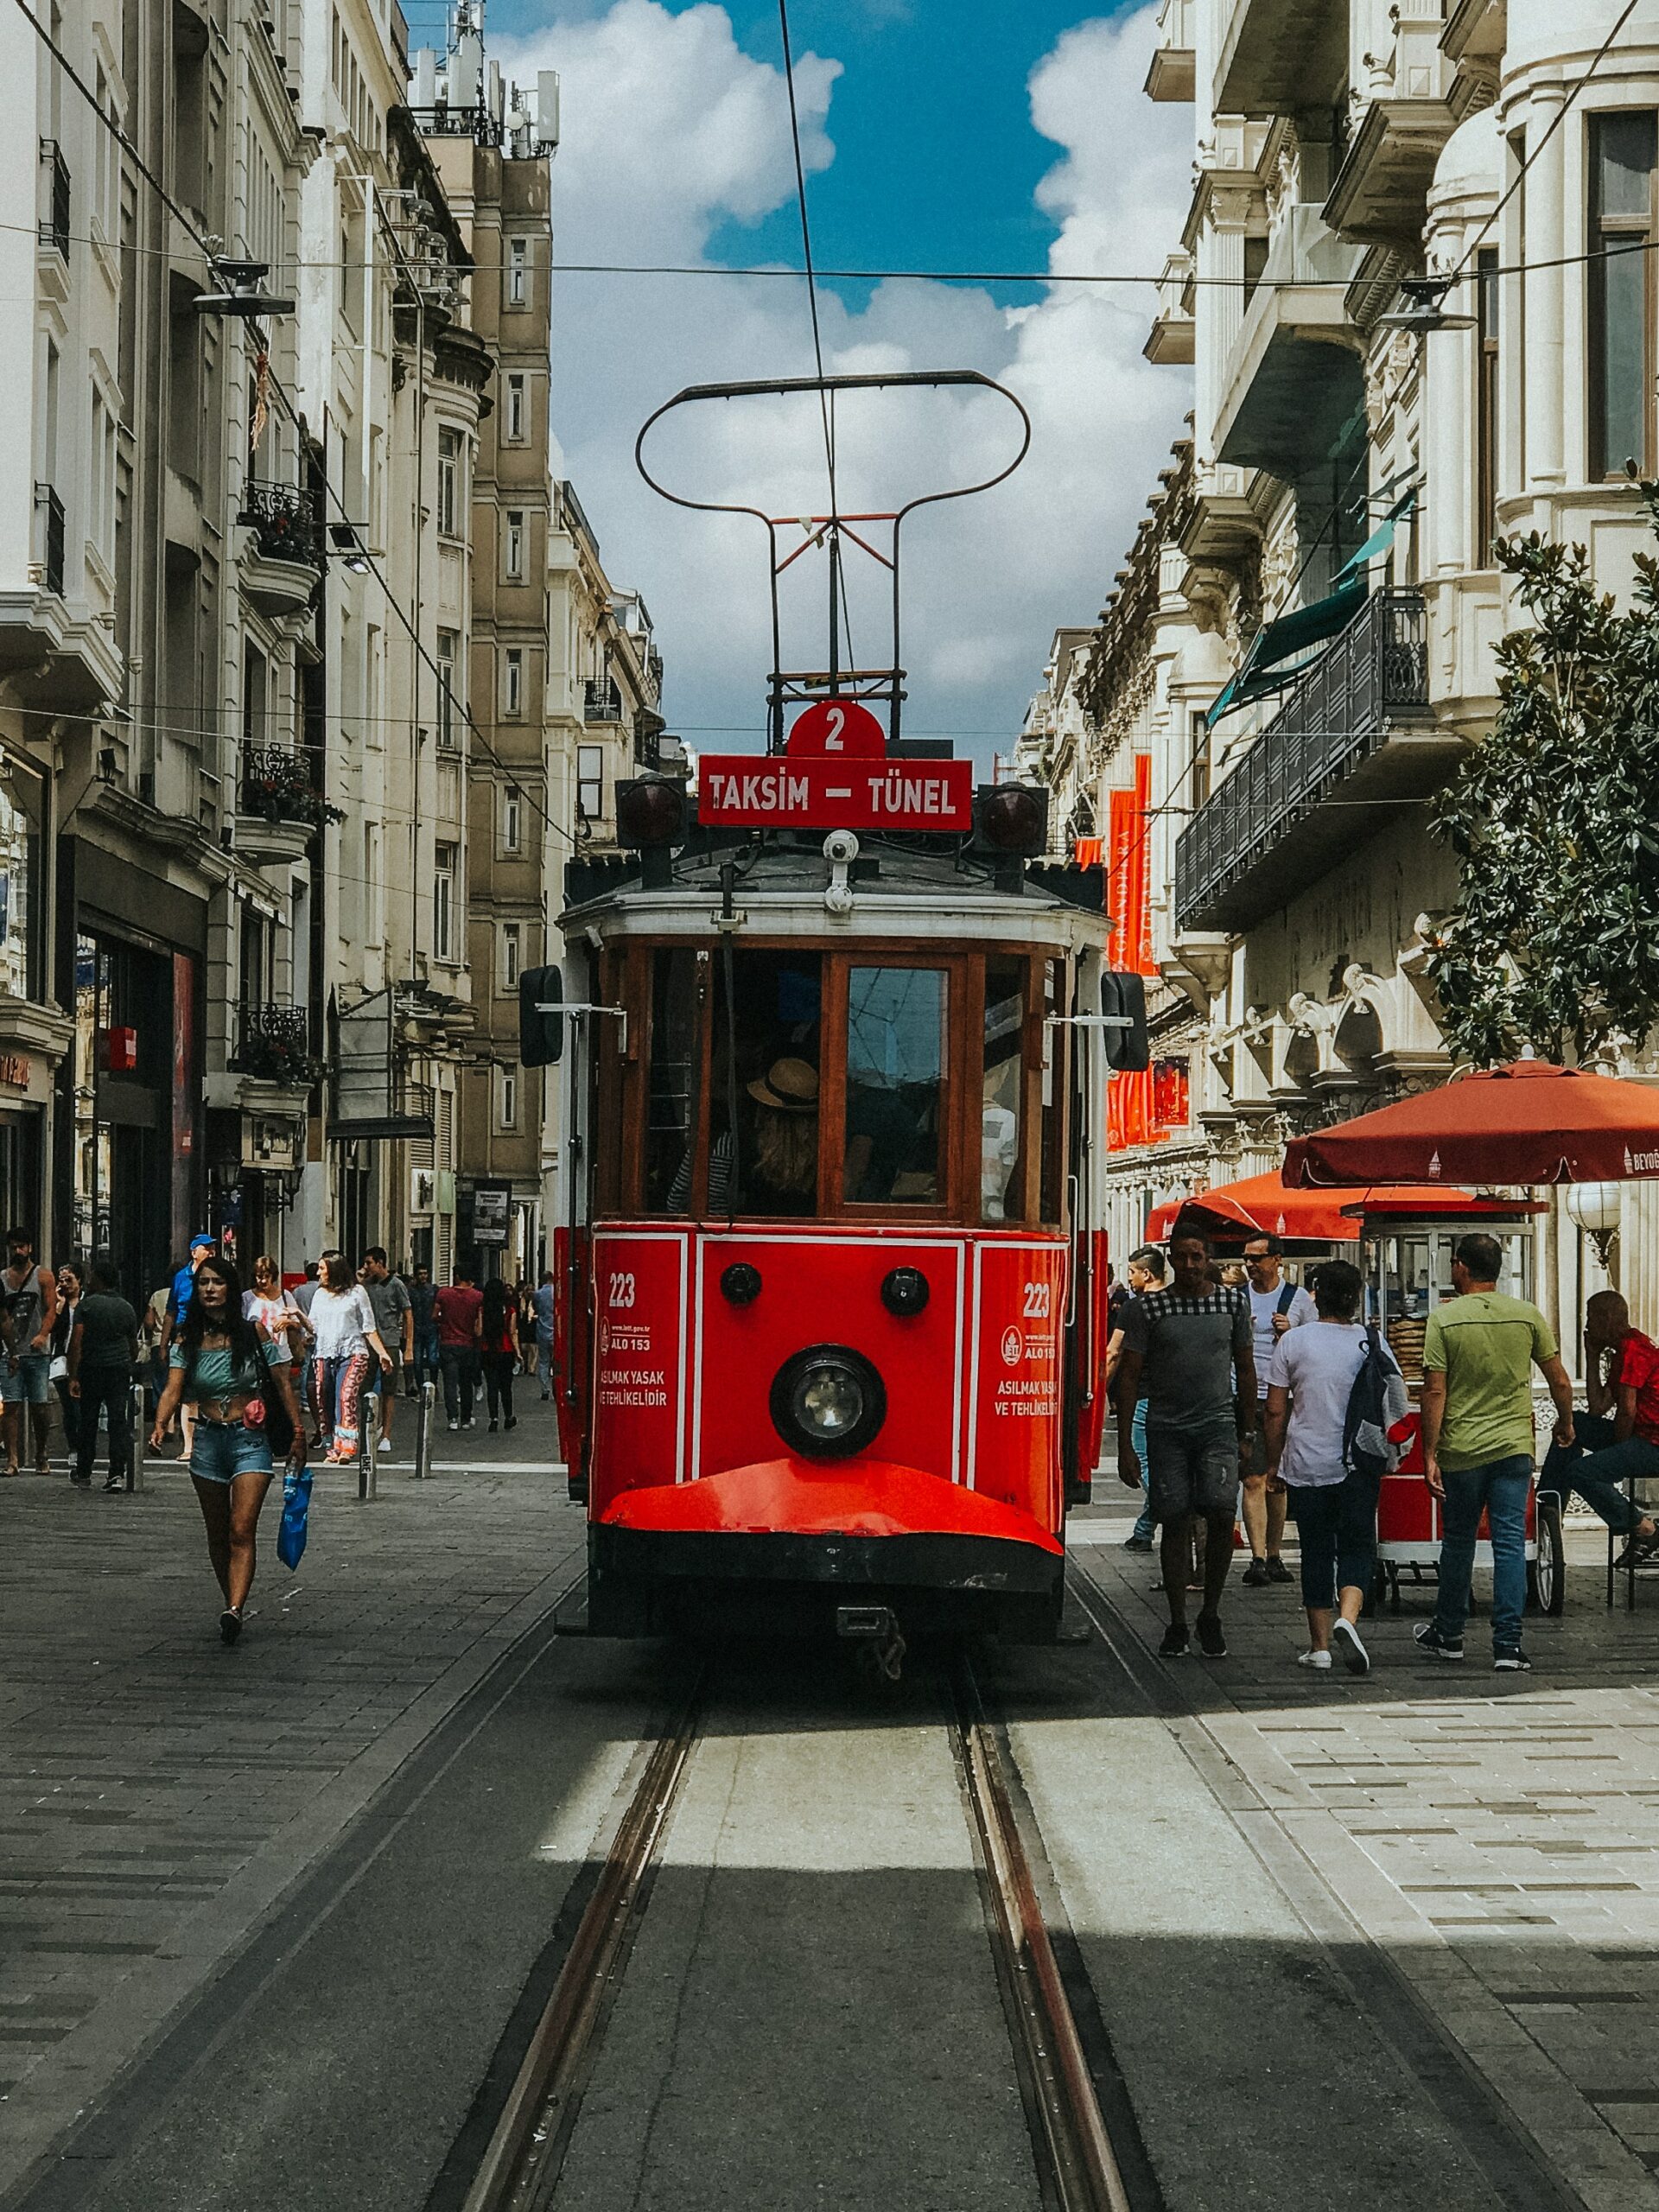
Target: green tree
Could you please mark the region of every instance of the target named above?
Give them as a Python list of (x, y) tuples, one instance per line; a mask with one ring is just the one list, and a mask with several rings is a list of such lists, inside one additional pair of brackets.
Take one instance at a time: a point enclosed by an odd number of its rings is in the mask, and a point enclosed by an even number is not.
[[(1514, 578), (1532, 625), (1508, 634), (1497, 648), (1499, 706), (1491, 734), (1470, 752), (1433, 809), (1433, 825), (1460, 861), (1459, 901), (1433, 941), (1429, 967), (1444, 1010), (1442, 1026), (1454, 1054), (1484, 1066), (1516, 1058), (1527, 1046), (1554, 1060), (1582, 1060), (1609, 1038), (1643, 1039), (1659, 1019), (1659, 560), (1640, 555), (1632, 607), (1624, 613), (1592, 588), (1585, 549), (1546, 543), (1536, 533), (1499, 543), (1497, 562)], [(1659, 533), (1659, 485), (1641, 486), (1650, 521)]]

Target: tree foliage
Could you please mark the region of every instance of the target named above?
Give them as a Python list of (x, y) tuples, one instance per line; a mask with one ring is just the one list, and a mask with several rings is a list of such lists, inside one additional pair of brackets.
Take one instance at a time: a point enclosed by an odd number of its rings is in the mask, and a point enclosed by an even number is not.
[[(1491, 734), (1473, 747), (1434, 807), (1433, 825), (1460, 861), (1459, 900), (1433, 940), (1429, 966), (1443, 1008), (1442, 1027), (1455, 1053), (1482, 1066), (1513, 1058), (1527, 1046), (1554, 1059), (1582, 1060), (1614, 1037), (1641, 1040), (1659, 1020), (1659, 560), (1642, 554), (1631, 608), (1624, 613), (1592, 586), (1585, 549), (1547, 543), (1535, 533), (1499, 544), (1498, 563), (1515, 579), (1531, 626), (1510, 633), (1497, 647), (1499, 706)], [(1649, 519), (1659, 534), (1659, 486), (1642, 486)]]

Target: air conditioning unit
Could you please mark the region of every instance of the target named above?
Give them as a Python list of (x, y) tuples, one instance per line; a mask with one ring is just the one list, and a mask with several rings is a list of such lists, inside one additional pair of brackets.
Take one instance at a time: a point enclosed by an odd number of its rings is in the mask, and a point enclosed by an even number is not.
[(435, 1170), (416, 1168), (411, 1171), (410, 1199), (410, 1211), (416, 1215), (430, 1214), (435, 1209), (436, 1196), (436, 1175)]

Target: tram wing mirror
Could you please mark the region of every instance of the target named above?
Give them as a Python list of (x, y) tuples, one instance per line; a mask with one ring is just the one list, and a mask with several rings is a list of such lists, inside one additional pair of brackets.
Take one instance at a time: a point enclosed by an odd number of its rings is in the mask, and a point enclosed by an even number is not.
[(525, 1068), (557, 1064), (563, 1057), (565, 1021), (562, 1009), (564, 1002), (562, 972), (556, 965), (523, 970), (519, 979), (519, 1059)]
[(1101, 976), (1101, 1011), (1105, 1025), (1103, 1029), (1104, 1058), (1109, 1067), (1117, 1072), (1142, 1072), (1151, 1065), (1144, 978), (1135, 973), (1103, 970)]

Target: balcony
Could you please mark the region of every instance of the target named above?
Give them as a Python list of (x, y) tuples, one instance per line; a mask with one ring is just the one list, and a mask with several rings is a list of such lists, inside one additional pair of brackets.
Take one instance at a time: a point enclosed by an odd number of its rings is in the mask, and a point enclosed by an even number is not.
[(252, 534), (241, 561), (242, 586), (260, 612), (276, 619), (308, 607), (323, 568), (323, 554), (315, 503), (310, 494), (294, 486), (249, 480), (245, 485), (238, 521)]
[(1196, 74), (1195, 29), (1198, 0), (1163, 0), (1157, 23), (1158, 42), (1152, 57), (1144, 88), (1147, 97), (1159, 103), (1190, 103), (1194, 99)]
[(1217, 114), (1266, 117), (1329, 105), (1347, 72), (1348, 10), (1333, 0), (1220, 0), (1219, 54), (1213, 106)]
[(1177, 839), (1175, 858), (1175, 913), (1179, 931), (1240, 934), (1254, 922), (1284, 906), (1325, 874), (1335, 858), (1362, 843), (1390, 818), (1377, 802), (1418, 803), (1446, 781), (1463, 748), (1434, 724), (1427, 702), (1427, 617), (1421, 594), (1397, 589), (1373, 595), (1349, 627), (1287, 692), (1279, 713)]
[(1191, 256), (1182, 249), (1167, 257), (1159, 283), (1157, 311), (1142, 353), (1147, 360), (1156, 365), (1192, 365), (1195, 357), (1195, 327), (1192, 289), (1192, 264)]
[(1458, 121), (1446, 96), (1453, 67), (1441, 50), (1442, 16), (1437, 4), (1432, 15), (1419, 12), (1425, 0), (1409, 1), (1395, 21), (1393, 45), (1386, 57), (1373, 60), (1366, 101), (1350, 135), (1325, 207), (1325, 220), (1345, 237), (1370, 245), (1398, 246), (1416, 254), (1421, 249), (1427, 194), (1441, 151)]
[(1313, 203), (1297, 202), (1287, 207), (1270, 243), (1262, 274), (1245, 308), (1243, 322), (1231, 354), (1216, 429), (1217, 458), (1228, 465), (1266, 469), (1285, 480), (1294, 480), (1328, 459), (1363, 397), (1363, 372), (1347, 315), (1343, 291), (1359, 263), (1362, 250), (1335, 238)]
[(35, 486), (35, 556), (43, 588), (60, 599), (65, 592), (66, 518), (63, 503), (53, 486), (37, 482)]
[(238, 1012), (235, 1050), (229, 1065), (232, 1072), (289, 1090), (308, 1090), (321, 1071), (312, 1046), (310, 1017), (307, 1008), (266, 1003), (244, 1007)]
[(40, 141), (40, 160), (43, 174), (38, 232), (40, 246), (54, 251), (67, 268), (70, 256), (72, 200), (70, 171), (59, 147), (54, 140), (43, 139)]
[(236, 851), (258, 866), (293, 864), (304, 856), (316, 831), (327, 821), (344, 819), (340, 810), (327, 805), (315, 784), (306, 756), (286, 748), (243, 746), (240, 785), (235, 828)]
[(583, 686), (583, 719), (589, 723), (620, 723), (624, 720), (623, 706), (620, 690), (613, 681), (587, 681)]

